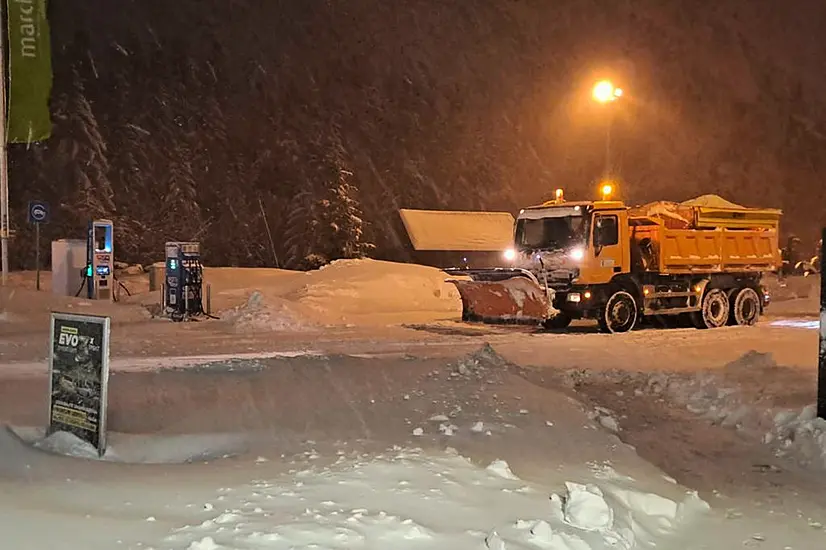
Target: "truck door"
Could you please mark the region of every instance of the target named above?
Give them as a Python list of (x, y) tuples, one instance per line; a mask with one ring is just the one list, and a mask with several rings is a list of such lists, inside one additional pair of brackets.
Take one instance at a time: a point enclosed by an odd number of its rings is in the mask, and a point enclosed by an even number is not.
[(628, 240), (627, 232), (626, 213), (616, 211), (594, 212), (592, 237), (593, 249), (593, 284), (609, 283), (613, 276), (627, 271), (624, 266), (628, 263), (625, 259), (627, 247), (622, 244)]

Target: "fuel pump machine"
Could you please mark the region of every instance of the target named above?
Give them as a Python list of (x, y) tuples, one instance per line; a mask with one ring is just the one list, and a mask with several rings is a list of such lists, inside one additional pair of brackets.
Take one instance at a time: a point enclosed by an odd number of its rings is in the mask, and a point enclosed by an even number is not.
[(109, 220), (98, 219), (90, 222), (88, 226), (87, 239), (87, 263), (85, 276), (87, 291), (88, 299), (115, 301), (114, 275), (113, 223)]
[(202, 296), (203, 284), (203, 267), (201, 263), (200, 242), (167, 242), (165, 246), (166, 251), (164, 285), (164, 308), (166, 313), (175, 320), (182, 320), (188, 317), (204, 313)]

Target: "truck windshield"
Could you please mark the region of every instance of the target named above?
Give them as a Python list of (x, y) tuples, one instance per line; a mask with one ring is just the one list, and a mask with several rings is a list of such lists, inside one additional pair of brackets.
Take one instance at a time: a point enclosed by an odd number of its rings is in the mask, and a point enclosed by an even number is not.
[(524, 250), (558, 250), (584, 244), (586, 237), (586, 218), (580, 215), (574, 216), (549, 217), (534, 219), (519, 219), (516, 226), (515, 241), (517, 248)]

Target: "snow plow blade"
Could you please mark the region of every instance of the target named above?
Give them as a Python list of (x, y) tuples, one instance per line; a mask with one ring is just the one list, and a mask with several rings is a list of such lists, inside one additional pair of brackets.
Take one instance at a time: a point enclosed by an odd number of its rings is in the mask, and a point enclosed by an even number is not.
[(455, 268), (444, 270), (452, 275), (467, 277), (471, 279), (446, 279), (456, 286), (461, 297), (463, 308), (462, 321), (479, 322), (494, 324), (538, 324), (549, 318), (551, 314), (552, 307), (548, 296), (533, 275), (529, 272), (517, 269), (494, 269), (480, 270)]

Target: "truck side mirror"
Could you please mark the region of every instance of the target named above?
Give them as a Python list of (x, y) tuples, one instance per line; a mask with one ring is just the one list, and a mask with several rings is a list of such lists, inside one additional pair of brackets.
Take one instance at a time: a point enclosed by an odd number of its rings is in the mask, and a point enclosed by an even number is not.
[(603, 246), (604, 242), (604, 231), (602, 223), (602, 218), (598, 217), (594, 220), (593, 242), (595, 255), (599, 255)]

